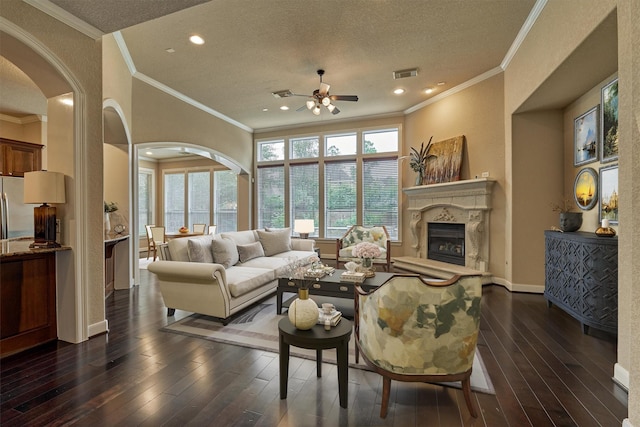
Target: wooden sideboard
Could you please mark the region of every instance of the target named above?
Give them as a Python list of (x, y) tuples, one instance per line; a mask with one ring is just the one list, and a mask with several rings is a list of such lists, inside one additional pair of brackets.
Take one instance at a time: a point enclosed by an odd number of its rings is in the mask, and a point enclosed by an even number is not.
[(545, 231), (545, 288), (544, 295), (549, 306), (556, 305), (581, 322), (584, 334), (591, 327), (617, 335), (618, 303), (618, 237), (598, 237), (594, 233)]

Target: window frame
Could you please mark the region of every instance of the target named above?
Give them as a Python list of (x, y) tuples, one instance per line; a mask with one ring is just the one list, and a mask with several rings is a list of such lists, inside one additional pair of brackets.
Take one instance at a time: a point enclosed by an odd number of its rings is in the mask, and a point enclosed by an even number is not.
[[(329, 163), (355, 159), (356, 165), (356, 190), (357, 206), (356, 210), (357, 222), (361, 224), (364, 219), (364, 200), (363, 179), (364, 167), (363, 162), (368, 159), (391, 159), (395, 158), (399, 166), (401, 161), (400, 156), (403, 143), (403, 130), (401, 122), (386, 125), (362, 127), (340, 130), (329, 130), (321, 132), (294, 134), (254, 140), (256, 151), (254, 167), (255, 186), (254, 205), (253, 213), (256, 220), (256, 226), (259, 227), (260, 196), (259, 191), (259, 168), (278, 166), (283, 168), (284, 173), (283, 188), (285, 194), (284, 215), (285, 219), (284, 225), (293, 229), (293, 224), (291, 200), (292, 194), (290, 183), (290, 166), (307, 163), (317, 163), (319, 176), (319, 221), (314, 225), (320, 237), (314, 237), (320, 241), (333, 241), (335, 237), (326, 237), (326, 229), (325, 220), (326, 212), (325, 165)], [(364, 154), (365, 135), (369, 133), (377, 133), (386, 131), (397, 131), (397, 151), (388, 151)], [(326, 155), (328, 137), (356, 134), (356, 153), (332, 156)], [(317, 138), (319, 142), (318, 158), (293, 158), (291, 144), (292, 140)], [(259, 160), (259, 148), (263, 143), (284, 141), (285, 159), (264, 161)], [(401, 243), (402, 235), (401, 188), (403, 176), (402, 168), (398, 166), (397, 213), (397, 220), (398, 236), (393, 242)]]

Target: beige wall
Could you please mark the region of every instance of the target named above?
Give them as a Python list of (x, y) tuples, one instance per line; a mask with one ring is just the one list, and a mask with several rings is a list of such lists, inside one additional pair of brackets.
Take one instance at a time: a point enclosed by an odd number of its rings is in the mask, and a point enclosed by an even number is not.
[[(499, 74), (408, 115), (405, 122), (405, 139), (403, 147), (403, 155), (409, 155), (411, 146), (419, 148), (421, 141), (427, 143), (432, 135), (434, 142), (460, 135), (465, 135), (465, 145), (460, 179), (469, 179), (482, 176), (482, 172), (489, 172), (489, 177), (496, 180), (493, 190), (490, 230), (490, 258), (489, 269), (497, 278), (504, 277), (504, 223), (505, 219), (504, 172), (504, 118), (502, 114), (504, 108), (503, 75)], [(411, 217), (407, 210), (403, 210), (403, 254), (414, 256), (410, 246), (411, 238), (408, 226)], [(403, 187), (415, 186), (415, 174), (405, 161), (405, 173), (403, 179)], [(402, 198), (402, 205), (406, 204), (406, 197)]]
[(104, 200), (108, 202), (114, 202), (118, 205), (118, 210), (110, 214), (111, 228), (118, 224), (122, 224), (128, 227), (130, 214), (129, 205), (129, 154), (127, 149), (127, 145), (118, 145), (104, 144)]
[(619, 300), (618, 361), (620, 368), (629, 373), (629, 420), (633, 426), (640, 427), (640, 304), (640, 244), (640, 196), (640, 119), (640, 18), (640, 0), (618, 0), (619, 89), (619, 188), (620, 192), (619, 263)]
[[(59, 129), (71, 128), (72, 141), (63, 140), (58, 147), (52, 147), (53, 141), (49, 139), (48, 164), (49, 170), (64, 171), (66, 175), (67, 198), (62, 219), (68, 234), (63, 237), (63, 242), (74, 248), (72, 253), (60, 258), (65, 260), (59, 266), (59, 286), (65, 287), (65, 292), (59, 296), (58, 305), (59, 337), (64, 340), (76, 342), (86, 339), (91, 330), (105, 329), (103, 256), (102, 229), (102, 90), (101, 43), (89, 38), (19, 0), (3, 0), (0, 10), (2, 28), (26, 45), (25, 49), (49, 62), (75, 91), (76, 105), (73, 111), (73, 120), (67, 118), (65, 123), (53, 122), (58, 111), (48, 110), (48, 138), (58, 134)], [(45, 94), (49, 92), (48, 88), (41, 88)], [(35, 82), (40, 85), (47, 82)]]

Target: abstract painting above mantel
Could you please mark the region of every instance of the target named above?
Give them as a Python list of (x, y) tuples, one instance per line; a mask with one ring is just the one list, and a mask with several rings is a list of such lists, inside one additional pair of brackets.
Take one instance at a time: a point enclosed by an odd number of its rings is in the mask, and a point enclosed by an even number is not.
[(462, 154), (464, 143), (464, 135), (433, 143), (429, 151), (429, 157), (426, 163), (425, 176), (422, 184), (425, 185), (448, 182), (458, 181), (460, 178), (460, 172), (462, 160)]

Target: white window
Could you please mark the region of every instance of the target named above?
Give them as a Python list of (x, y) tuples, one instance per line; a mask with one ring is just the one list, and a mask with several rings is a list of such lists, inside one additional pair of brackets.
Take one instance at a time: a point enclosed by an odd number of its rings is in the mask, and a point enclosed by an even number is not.
[(257, 188), (258, 202), (258, 228), (272, 227), (273, 228), (281, 228), (285, 226), (285, 181), (284, 166), (276, 166), (272, 167), (263, 167), (258, 169), (257, 178), (258, 184)]
[(164, 178), (164, 225), (167, 232), (176, 232), (181, 227), (185, 225), (185, 175), (183, 171), (179, 173), (165, 173)]
[(353, 225), (358, 223), (357, 214), (357, 181), (356, 160), (351, 161), (326, 163), (325, 168), (325, 181), (324, 185), (325, 193), (325, 238), (336, 238), (340, 237)]
[(187, 223), (189, 229), (193, 229), (193, 224), (204, 224), (209, 225), (210, 218), (211, 188), (211, 175), (209, 171), (204, 171), (188, 172), (188, 218)]
[(357, 130), (334, 134), (290, 137), (278, 140), (258, 141), (256, 158), (257, 224), (258, 228), (293, 226), (295, 219), (314, 219), (317, 237), (331, 239), (340, 237), (351, 225), (360, 224), (367, 226), (383, 225), (387, 228), (393, 241), (398, 239), (399, 217), (398, 211), (399, 200), (398, 151), (400, 144), (399, 128), (390, 128)]
[(154, 183), (155, 179), (155, 172), (151, 169), (139, 168), (138, 173), (138, 191), (139, 203), (138, 214), (139, 228), (138, 232), (140, 237), (143, 239), (146, 235), (145, 225), (151, 225), (155, 223), (154, 201), (155, 187)]
[(212, 225), (217, 225), (217, 232), (233, 231), (237, 231), (237, 175), (231, 171), (227, 170), (223, 171), (218, 171), (214, 172), (214, 192), (215, 196), (214, 209), (214, 221)]
[[(305, 164), (292, 164), (289, 169), (289, 177), (290, 187), (289, 192), (291, 200), (290, 203), (290, 224), (294, 224), (294, 219), (313, 219), (317, 230), (319, 222), (319, 167), (318, 163), (309, 163)], [(319, 236), (315, 230), (310, 236)]]

